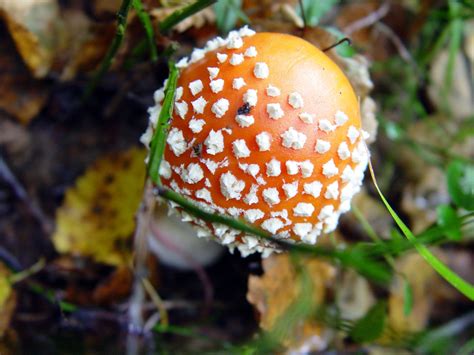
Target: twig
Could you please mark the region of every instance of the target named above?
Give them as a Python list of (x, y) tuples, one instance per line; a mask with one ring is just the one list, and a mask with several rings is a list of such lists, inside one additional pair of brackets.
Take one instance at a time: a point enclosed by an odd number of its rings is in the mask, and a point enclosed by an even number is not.
[(392, 42), (396, 48), (401, 57), (407, 62), (414, 66), (416, 68), (417, 68), (416, 64), (414, 60), (409, 51), (403, 43), (401, 39), (397, 36), (391, 28), (384, 24), (380, 22), (375, 24), (376, 29), (385, 34)]
[(127, 25), (127, 20), (128, 14), (133, 0), (123, 0), (121, 6), (117, 15), (117, 27), (115, 36), (107, 52), (105, 57), (100, 66), (98, 70), (94, 75), (91, 81), (86, 89), (83, 99), (84, 101), (88, 99), (93, 92), (99, 82), (110, 67), (115, 56), (123, 41)]
[(27, 269), (21, 271), (16, 273), (9, 277), (10, 282), (13, 284), (20, 282), (39, 272), (44, 268), (46, 264), (45, 259), (41, 258), (37, 262)]
[(12, 189), (16, 197), (22, 201), (26, 206), (33, 217), (40, 223), (42, 230), (45, 235), (50, 235), (53, 230), (53, 223), (49, 219), (43, 212), (35, 200), (30, 197), (25, 189), (13, 173), (1, 155), (0, 156), (0, 176)]
[(143, 285), (151, 300), (158, 310), (160, 314), (160, 320), (161, 325), (165, 326), (165, 327), (169, 325), (169, 319), (167, 310), (162, 299), (154, 288), (153, 286), (147, 278), (143, 278), (142, 281)]
[(148, 248), (147, 233), (154, 205), (154, 197), (152, 193), (152, 188), (151, 183), (147, 182), (144, 189), (144, 193), (141, 205), (137, 215), (137, 223), (134, 236), (134, 249), (135, 253), (134, 268), (134, 280), (132, 293), (130, 299), (128, 313), (129, 329), (132, 333), (141, 332), (144, 323), (143, 316), (143, 306), (145, 299), (145, 294), (142, 281), (147, 275), (146, 259), (148, 255)]
[(353, 44), (352, 43), (350, 39), (351, 38), (345, 37), (328, 47), (322, 50), (324, 52), (326, 52), (340, 45), (345, 42), (349, 45)]
[(362, 29), (370, 26), (381, 20), (381, 19), (387, 15), (390, 9), (390, 6), (388, 2), (384, 2), (378, 9), (370, 13), (366, 16), (359, 19), (345, 26), (342, 30), (347, 36)]
[(217, 0), (198, 0), (193, 3), (189, 5), (175, 11), (160, 23), (159, 28), (161, 33), (165, 33), (172, 29), (175, 25), (192, 15), (217, 2)]

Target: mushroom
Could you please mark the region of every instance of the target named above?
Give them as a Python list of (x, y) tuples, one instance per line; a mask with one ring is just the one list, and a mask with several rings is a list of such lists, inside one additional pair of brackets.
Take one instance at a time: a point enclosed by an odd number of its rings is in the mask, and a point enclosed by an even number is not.
[[(257, 33), (245, 27), (237, 31), (232, 31), (226, 39), (218, 38), (209, 41), (204, 49), (195, 49), (189, 58), (184, 58), (177, 63), (180, 73), (175, 96), (175, 105), (163, 160), (159, 171), (164, 185), (187, 197), (206, 210), (243, 219), (273, 234), (278, 238), (314, 244), (320, 234), (334, 231), (341, 214), (349, 210), (352, 196), (359, 191), (368, 161), (368, 153), (364, 139), (369, 135), (361, 129), (358, 100), (346, 76), (327, 55), (303, 39), (289, 35), (274, 33)], [(254, 252), (262, 252), (264, 257), (274, 251), (271, 243), (218, 224), (209, 223), (184, 214), (184, 218), (195, 225), (199, 236), (213, 238), (232, 249), (237, 247), (244, 256)], [(156, 106), (150, 110), (156, 115), (163, 97), (163, 88), (155, 92)], [(156, 122), (151, 124), (142, 141), (148, 145)]]

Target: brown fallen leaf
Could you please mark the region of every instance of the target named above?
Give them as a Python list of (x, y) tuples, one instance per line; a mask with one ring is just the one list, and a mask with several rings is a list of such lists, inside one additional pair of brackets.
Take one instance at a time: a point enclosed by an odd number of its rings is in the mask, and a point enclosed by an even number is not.
[(4, 334), (6, 330), (8, 330), (9, 326), (14, 310), (16, 306), (16, 295), (14, 291), (8, 278), (10, 274), (10, 272), (4, 264), (0, 263), (0, 339)]
[[(255, 276), (249, 276), (247, 299), (257, 310), (260, 317), (259, 322), (262, 329), (270, 332), (278, 320), (298, 298), (300, 294), (301, 282), (294, 269), (289, 254), (284, 254), (273, 255), (263, 260), (264, 275), (259, 277)], [(288, 337), (283, 340), (284, 345), (293, 349), (304, 349), (308, 351), (314, 351), (323, 350), (327, 345), (327, 335), (324, 331), (323, 327), (308, 316), (297, 324)], [(310, 276), (312, 287), (312, 307), (324, 302), (328, 287), (336, 278), (336, 269), (328, 263), (313, 258), (302, 259), (302, 265)]]
[(76, 185), (67, 191), (63, 205), (57, 210), (56, 221), (57, 227), (52, 239), (56, 248), (60, 253), (92, 258), (94, 261), (114, 265), (127, 265), (131, 257), (131, 238), (135, 226), (134, 215), (139, 205), (142, 194), (145, 171), (144, 164), (145, 150), (134, 148), (128, 151), (118, 154), (111, 154), (100, 159), (88, 169), (84, 175), (77, 179)]
[(4, 31), (0, 31), (0, 62), (0, 108), (23, 124), (29, 123), (40, 111), (43, 107), (49, 95), (49, 88), (45, 83), (34, 80), (17, 53), (12, 42)]
[(56, 37), (55, 28), (59, 14), (59, 6), (57, 0), (24, 0), (20, 1), (0, 0), (0, 15), (5, 21), (17, 48), (24, 61), (29, 68), (34, 77), (41, 78), (47, 75), (53, 62)]

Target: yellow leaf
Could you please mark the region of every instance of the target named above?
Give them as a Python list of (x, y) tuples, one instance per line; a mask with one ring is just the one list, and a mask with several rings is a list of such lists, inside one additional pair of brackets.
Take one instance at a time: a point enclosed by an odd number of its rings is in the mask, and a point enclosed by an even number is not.
[(141, 199), (145, 176), (145, 167), (144, 162), (145, 150), (135, 148), (123, 153), (109, 155), (95, 162), (76, 182), (76, 186), (67, 191), (63, 205), (59, 209), (56, 217), (57, 229), (53, 236), (53, 242), (58, 252), (92, 258), (97, 262), (113, 265), (124, 265), (130, 260), (131, 252), (131, 239), (135, 225), (134, 216)]
[(0, 339), (8, 328), (14, 309), (16, 305), (16, 297), (11, 287), (11, 284), (8, 278), (10, 273), (8, 269), (0, 262)]
[[(301, 282), (293, 266), (289, 255), (284, 253), (277, 255), (272, 255), (262, 261), (264, 276), (249, 276), (247, 299), (256, 308), (260, 316), (260, 326), (265, 330), (271, 330), (278, 320), (299, 297)], [(283, 340), (285, 346), (294, 349), (304, 349), (314, 351), (323, 350), (328, 344), (322, 326), (310, 318), (302, 319), (292, 331), (289, 337)], [(310, 276), (313, 292), (312, 299), (313, 307), (324, 302), (326, 295), (326, 290), (336, 277), (336, 269), (328, 263), (314, 258), (301, 259), (302, 265)]]

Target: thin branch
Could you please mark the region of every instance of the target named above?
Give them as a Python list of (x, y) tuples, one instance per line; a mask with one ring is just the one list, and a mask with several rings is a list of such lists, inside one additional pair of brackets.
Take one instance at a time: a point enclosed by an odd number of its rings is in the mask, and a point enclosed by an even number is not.
[(326, 52), (346, 42), (349, 45), (353, 44), (352, 43), (350, 39), (351, 38), (345, 37), (328, 47), (322, 50), (324, 52)]
[(29, 196), (26, 190), (23, 186), (18, 180), (5, 161), (0, 154), (0, 178), (4, 180), (12, 189), (16, 197), (23, 202), (28, 209), (31, 215), (40, 223), (42, 230), (46, 235), (50, 235), (53, 230), (53, 224), (50, 220), (44, 213), (35, 200)]
[(98, 70), (94, 75), (87, 88), (83, 97), (84, 101), (88, 99), (91, 95), (99, 82), (110, 67), (116, 54), (122, 43), (126, 31), (128, 14), (133, 0), (123, 0), (121, 6), (117, 15), (117, 27), (115, 36)]
[(342, 30), (347, 36), (362, 29), (370, 26), (381, 20), (381, 19), (387, 15), (390, 9), (390, 5), (389, 2), (384, 2), (378, 9), (370, 13), (366, 16), (359, 19), (345, 26)]
[(303, 2), (303, 0), (299, 0), (299, 8), (300, 6), (301, 15), (303, 22), (303, 31), (306, 30), (307, 26), (307, 21), (304, 7)]
[(175, 11), (160, 23), (159, 28), (161, 33), (165, 33), (172, 29), (176, 25), (180, 22), (189, 17), (211, 5), (217, 2), (217, 0), (198, 0), (193, 3), (189, 5)]

